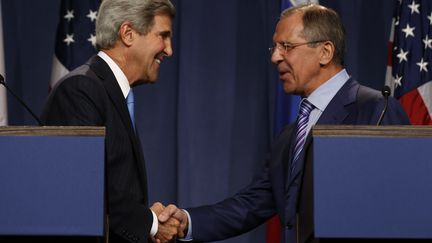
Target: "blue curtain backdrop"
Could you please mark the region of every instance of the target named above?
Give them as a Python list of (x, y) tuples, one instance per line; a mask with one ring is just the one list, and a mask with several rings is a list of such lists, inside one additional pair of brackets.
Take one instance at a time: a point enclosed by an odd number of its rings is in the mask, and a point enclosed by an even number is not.
[[(149, 178), (150, 201), (160, 201), (186, 207), (213, 203), (232, 195), (247, 184), (251, 180), (253, 173), (260, 169), (273, 137), (273, 122), (275, 89), (278, 77), (267, 50), (271, 43), (272, 34), (280, 12), (280, 0), (178, 0), (173, 2), (179, 11), (174, 23), (174, 56), (163, 63), (159, 83), (137, 87), (135, 92), (137, 123), (143, 145)], [(37, 114), (41, 113), (48, 91), (60, 0), (2, 0), (5, 44), (7, 81), (13, 90), (24, 99)], [(340, 12), (348, 33), (346, 64), (350, 74), (364, 84), (377, 89), (381, 88), (384, 82), (387, 52), (387, 45), (393, 6), (392, 1), (358, 0), (328, 0), (319, 2)], [(36, 125), (29, 114), (10, 95), (8, 95), (9, 125)], [(265, 242), (264, 226), (253, 232), (225, 242)]]

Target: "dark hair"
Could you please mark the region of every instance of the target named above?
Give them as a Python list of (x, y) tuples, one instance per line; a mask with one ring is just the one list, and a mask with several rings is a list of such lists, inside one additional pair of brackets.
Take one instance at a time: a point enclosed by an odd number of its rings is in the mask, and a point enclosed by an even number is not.
[(315, 41), (324, 40), (331, 41), (335, 47), (335, 51), (333, 59), (333, 62), (340, 65), (344, 65), (345, 43), (345, 29), (338, 14), (333, 10), (317, 4), (304, 4), (284, 10), (281, 15), (281, 18), (287, 17), (296, 12), (302, 12), (303, 28), (304, 26), (303, 32), (304, 38), (308, 41)]

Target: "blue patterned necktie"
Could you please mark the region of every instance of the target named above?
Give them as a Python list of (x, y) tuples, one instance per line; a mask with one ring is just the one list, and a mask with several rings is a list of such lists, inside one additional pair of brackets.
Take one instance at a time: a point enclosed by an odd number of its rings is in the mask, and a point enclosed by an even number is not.
[(303, 99), (302, 101), (297, 119), (296, 136), (293, 158), (291, 165), (291, 173), (293, 172), (295, 168), (300, 155), (306, 140), (307, 132), (307, 127), (309, 119), (309, 116), (312, 110), (314, 109), (314, 105), (310, 103), (307, 99)]
[(135, 129), (135, 125), (134, 112), (134, 96), (133, 91), (134, 90), (130, 89), (129, 93), (126, 98), (128, 108), (130, 116), (133, 126), (134, 130)]

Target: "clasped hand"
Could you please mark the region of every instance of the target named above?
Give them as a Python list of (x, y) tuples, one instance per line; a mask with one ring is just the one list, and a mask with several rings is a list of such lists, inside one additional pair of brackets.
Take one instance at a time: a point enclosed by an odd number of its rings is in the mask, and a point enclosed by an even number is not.
[(175, 205), (171, 204), (165, 207), (162, 203), (157, 202), (152, 205), (151, 210), (157, 215), (159, 223), (157, 232), (153, 239), (154, 242), (158, 243), (173, 242), (177, 238), (184, 238), (187, 231), (188, 222), (188, 218), (186, 213), (182, 210), (176, 207)]

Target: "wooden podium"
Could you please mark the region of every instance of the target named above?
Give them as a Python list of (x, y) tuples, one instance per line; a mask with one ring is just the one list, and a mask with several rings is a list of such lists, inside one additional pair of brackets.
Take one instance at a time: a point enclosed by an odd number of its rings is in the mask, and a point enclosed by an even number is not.
[(44, 237), (67, 237), (76, 239), (83, 237), (100, 239), (104, 237), (105, 231), (105, 184), (104, 145), (105, 127), (54, 127), (48, 126), (46, 127), (0, 127), (0, 221), (0, 236), (4, 239), (15, 241), (22, 239), (42, 239), (46, 241)]
[(313, 151), (314, 160), (313, 164), (314, 226), (316, 237), (324, 239), (332, 238), (339, 239), (390, 239), (411, 241), (432, 239), (432, 127), (428, 126), (316, 126), (313, 130)]

